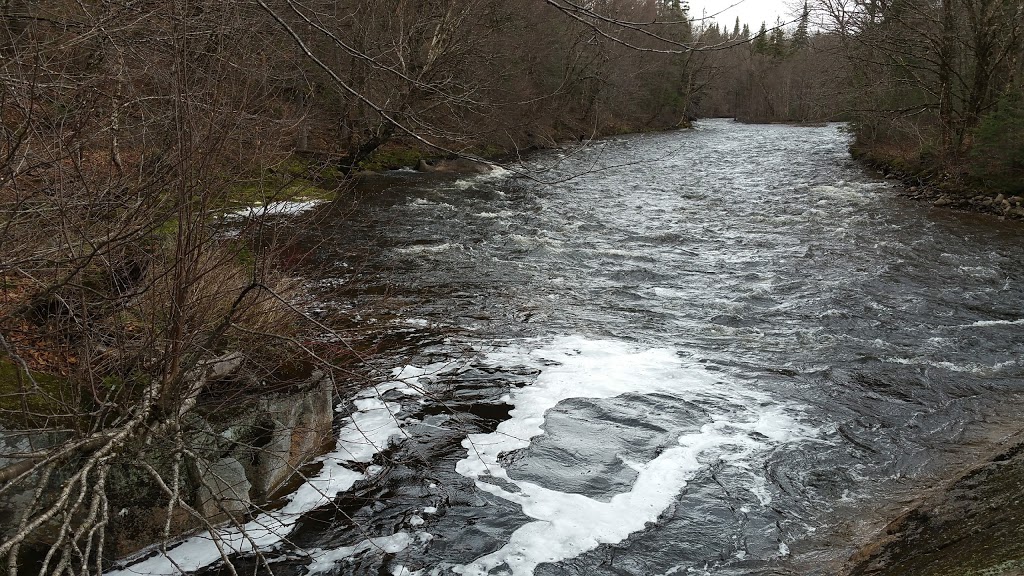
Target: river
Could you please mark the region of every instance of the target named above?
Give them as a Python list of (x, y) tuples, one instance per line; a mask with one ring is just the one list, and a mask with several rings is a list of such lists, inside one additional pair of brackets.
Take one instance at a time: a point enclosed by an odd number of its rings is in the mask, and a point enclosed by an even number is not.
[(287, 526), (287, 539), (268, 548), (264, 558), (276, 574), (516, 575), (828, 574), (910, 497), (984, 451), (1021, 421), (1024, 410), (1024, 271), (1018, 223), (940, 210), (899, 198), (892, 186), (852, 162), (842, 127), (754, 126), (711, 119), (688, 131), (622, 137), (532, 155), (532, 180), (507, 173), (455, 180), (400, 172), (375, 180), (354, 196), (292, 218), (287, 225), (309, 251), (302, 266), (319, 300), (311, 312), (346, 338), (374, 344), (371, 361), (380, 376), (339, 407), (340, 442), (322, 469), (354, 477), (329, 490), (322, 505)]

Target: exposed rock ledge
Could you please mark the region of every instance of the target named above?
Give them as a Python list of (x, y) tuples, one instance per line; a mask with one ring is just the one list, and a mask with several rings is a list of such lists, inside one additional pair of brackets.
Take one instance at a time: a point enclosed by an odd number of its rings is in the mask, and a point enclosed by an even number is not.
[(192, 427), (196, 432), (190, 443), (200, 457), (192, 471), (198, 488), (196, 495), (197, 508), (209, 518), (217, 518), (226, 515), (239, 518), (248, 512), (253, 504), (267, 501), (290, 480), (296, 471), (322, 453), (333, 436), (333, 404), (334, 384), (329, 375), (317, 371), (295, 392), (262, 398), (241, 412), (220, 423), (218, 432), (206, 421), (198, 421)]
[[(334, 438), (333, 422), (335, 385), (331, 375), (315, 370), (288, 387), (288, 391), (249, 398), (228, 408), (212, 409), (200, 402), (183, 419), (186, 446), (189, 450), (187, 473), (182, 476), (181, 489), (192, 506), (203, 515), (205, 521), (216, 523), (230, 519), (241, 520), (257, 507), (272, 500), (287, 488), (296, 472), (329, 449)], [(117, 517), (107, 540), (108, 553), (113, 557), (124, 557), (162, 540), (167, 516), (167, 501), (147, 477), (126, 466), (123, 472), (113, 474), (107, 486), (112, 511)], [(26, 442), (52, 446), (64, 440), (62, 435), (50, 432), (5, 430), (0, 426), (0, 464), (10, 463), (1, 455), (24, 452)], [(0, 541), (13, 526), (18, 511), (32, 496), (32, 484), (27, 484), (25, 489), (0, 495)], [(240, 354), (224, 356), (201, 367), (204, 373), (193, 375), (199, 387), (209, 381), (232, 377), (243, 362)], [(202, 528), (202, 523), (182, 512), (179, 506), (172, 519), (171, 533), (178, 535)], [(169, 454), (153, 449), (146, 454), (152, 465), (158, 467), (172, 459)], [(50, 543), (41, 541), (33, 545), (45, 548)]]
[(929, 495), (888, 525), (876, 539), (853, 556), (843, 572), (846, 576), (900, 576), (904, 575), (951, 576), (1018, 576), (1024, 573), (1024, 442), (1017, 438), (1016, 444), (990, 458), (984, 463), (968, 471), (934, 494)]

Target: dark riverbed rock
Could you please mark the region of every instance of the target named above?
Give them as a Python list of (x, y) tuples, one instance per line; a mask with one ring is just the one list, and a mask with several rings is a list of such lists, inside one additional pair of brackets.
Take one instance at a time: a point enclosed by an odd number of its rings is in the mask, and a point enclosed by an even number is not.
[(492, 165), (463, 158), (439, 160), (431, 163), (424, 160), (420, 160), (416, 167), (417, 171), (423, 172), (456, 174), (485, 174), (490, 172), (494, 169)]
[(1019, 443), (964, 474), (944, 489), (927, 497), (888, 525), (874, 541), (852, 557), (844, 575), (849, 576), (1007, 576), (1024, 574), (1024, 443)]

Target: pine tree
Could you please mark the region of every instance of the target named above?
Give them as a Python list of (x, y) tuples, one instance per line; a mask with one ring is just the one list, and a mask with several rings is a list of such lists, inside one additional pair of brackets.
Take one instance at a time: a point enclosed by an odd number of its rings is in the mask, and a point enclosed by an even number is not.
[(805, 1), (802, 13), (797, 27), (792, 38), (792, 42), (794, 49), (798, 50), (809, 45), (809, 10), (807, 2)]
[(675, 18), (679, 18), (688, 7), (683, 5), (680, 0), (663, 0), (661, 3), (663, 9), (668, 16)]
[(763, 21), (761, 27), (754, 42), (754, 50), (756, 53), (763, 54), (767, 53), (769, 45), (768, 34), (766, 25)]
[(744, 24), (743, 27), (741, 34), (741, 37), (746, 40), (749, 40), (751, 36), (750, 27), (749, 29), (749, 24)]
[(781, 21), (777, 21), (776, 25), (773, 29), (770, 36), (768, 49), (772, 56), (776, 57), (780, 57), (786, 54), (786, 42), (785, 33), (781, 25)]
[(741, 28), (740, 19), (737, 15), (732, 35), (733, 39), (739, 38), (741, 34)]

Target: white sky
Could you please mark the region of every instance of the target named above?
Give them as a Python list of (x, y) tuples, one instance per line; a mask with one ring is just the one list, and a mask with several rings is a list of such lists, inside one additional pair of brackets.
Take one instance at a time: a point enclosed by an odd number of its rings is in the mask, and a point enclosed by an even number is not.
[[(775, 22), (777, 17), (782, 17), (784, 23), (791, 18), (790, 13), (794, 11), (787, 7), (799, 3), (802, 7), (802, 1), (796, 0), (689, 0), (690, 9), (689, 14), (691, 18), (701, 18), (704, 11), (708, 17), (723, 12), (714, 18), (720, 25), (727, 26), (731, 32), (736, 16), (740, 17), (742, 23), (748, 23), (753, 32), (757, 32), (763, 20), (770, 28)], [(736, 7), (728, 8), (735, 3)]]

